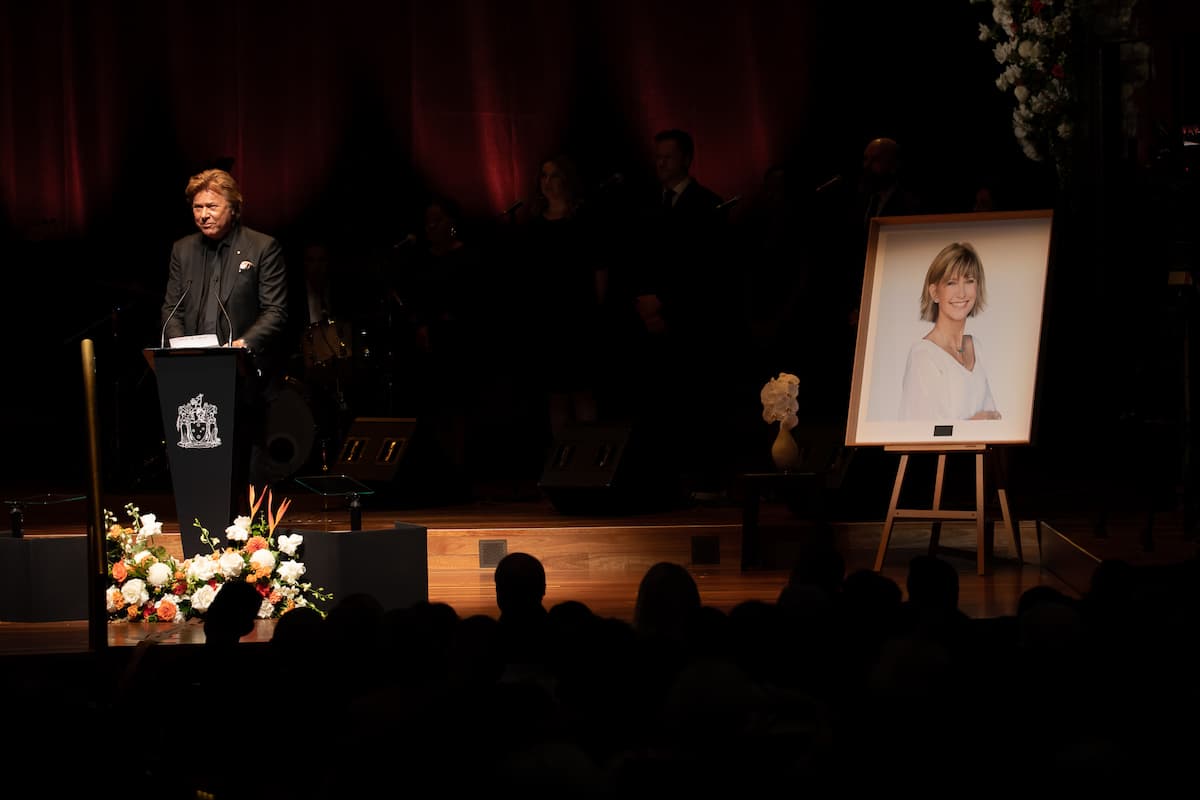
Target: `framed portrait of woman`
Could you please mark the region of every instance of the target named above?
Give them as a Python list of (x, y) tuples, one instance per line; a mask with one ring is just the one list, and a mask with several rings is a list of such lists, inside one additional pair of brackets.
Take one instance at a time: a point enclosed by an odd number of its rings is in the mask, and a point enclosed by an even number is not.
[(1053, 211), (1031, 211), (885, 217), (872, 220), (865, 266), (846, 439), (847, 445), (908, 445), (1027, 444), (1031, 441)]

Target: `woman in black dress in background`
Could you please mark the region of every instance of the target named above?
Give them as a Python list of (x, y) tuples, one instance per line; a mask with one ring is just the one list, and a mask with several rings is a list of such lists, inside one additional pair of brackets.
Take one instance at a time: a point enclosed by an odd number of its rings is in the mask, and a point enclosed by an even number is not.
[(539, 348), (544, 355), (533, 372), (543, 400), (551, 437), (557, 436), (569, 423), (596, 421), (604, 301), (609, 275), (599, 251), (592, 221), (587, 212), (577, 170), (569, 156), (561, 155), (543, 161), (538, 176), (536, 193), (521, 242), (529, 268), (528, 276), (533, 304), (526, 321), (538, 333)]

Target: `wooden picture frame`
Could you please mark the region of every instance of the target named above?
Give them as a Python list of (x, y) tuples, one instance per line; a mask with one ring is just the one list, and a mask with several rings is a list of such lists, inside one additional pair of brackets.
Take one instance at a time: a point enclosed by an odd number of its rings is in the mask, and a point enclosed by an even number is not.
[[(970, 444), (1028, 444), (1031, 439), (1053, 215), (1051, 210), (887, 217), (873, 219), (869, 233), (846, 435), (847, 446), (943, 446), (952, 450)], [(930, 290), (925, 282), (934, 259), (952, 243), (970, 243), (981, 265), (984, 302), (965, 319), (967, 357), (947, 346), (944, 365), (940, 350), (933, 352), (938, 335), (926, 340), (936, 323), (922, 317), (922, 295)], [(964, 409), (976, 408), (981, 388), (990, 394), (992, 412), (976, 411), (975, 416), (994, 414), (999, 418), (968, 418)], [(921, 396), (954, 396), (951, 403), (914, 403), (915, 385), (922, 385)]]

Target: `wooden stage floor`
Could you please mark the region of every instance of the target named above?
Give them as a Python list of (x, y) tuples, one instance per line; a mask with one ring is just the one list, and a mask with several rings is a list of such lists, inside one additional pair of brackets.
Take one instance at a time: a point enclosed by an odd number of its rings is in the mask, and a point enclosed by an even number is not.
[[(542, 499), (418, 509), (364, 509), (363, 530), (391, 530), (398, 521), (427, 528), (429, 601), (449, 603), (463, 617), (476, 614), (496, 615), (492, 567), (497, 549), (535, 554), (547, 568), (547, 606), (566, 600), (581, 600), (600, 615), (631, 620), (639, 582), (647, 569), (660, 560), (685, 564), (695, 577), (704, 603), (727, 611), (744, 600), (774, 601), (785, 584), (789, 569), (812, 526), (779, 502), (764, 501), (759, 524), (765, 564), (756, 569), (741, 569), (742, 509), (735, 503), (621, 517), (566, 516)], [(1101, 558), (1118, 558), (1135, 562), (1169, 562), (1195, 555), (1195, 543), (1184, 540), (1180, 526), (1168, 515), (1159, 515), (1153, 553), (1142, 548), (1138, 533), (1141, 517), (1111, 518), (1106, 537), (1096, 538), (1087, 518), (1055, 518), (1044, 523), (1040, 549), (1036, 520), (1019, 520), (1025, 563), (1017, 563), (1010, 539), (997, 530), (991, 571), (983, 577), (976, 574), (974, 528), (962, 523), (945, 523), (940, 540), (949, 561), (959, 569), (961, 610), (974, 618), (1013, 615), (1023, 591), (1045, 584), (1077, 597), (1086, 589), (1090, 570)], [(0, 622), (0, 654), (87, 651), (89, 647), (86, 619), (50, 622)], [(873, 567), (883, 520), (832, 522), (847, 573)], [(131, 646), (144, 639), (187, 644), (203, 642), (202, 626), (195, 622), (178, 625), (108, 624), (108, 647)], [(26, 510), (26, 536), (84, 535), (87, 507), (81, 502)], [(323, 507), (321, 497), (296, 496), (282, 526), (302, 530), (349, 530), (349, 510), (343, 506)], [(897, 523), (882, 572), (904, 587), (908, 560), (928, 547), (928, 523)], [(180, 557), (179, 528), (169, 494), (107, 500), (118, 514), (125, 502), (136, 502), (143, 513), (155, 513), (164, 523), (163, 545)], [(262, 622), (248, 640), (269, 640), (274, 623)]]

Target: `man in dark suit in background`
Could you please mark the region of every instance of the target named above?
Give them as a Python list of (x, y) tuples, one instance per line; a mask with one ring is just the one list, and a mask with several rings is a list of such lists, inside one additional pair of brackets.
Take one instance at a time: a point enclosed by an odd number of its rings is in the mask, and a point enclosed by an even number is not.
[(174, 242), (162, 310), (163, 338), (214, 333), (221, 344), (246, 349), (252, 367), (242, 393), (247, 406), (240, 414), (249, 425), (250, 481), (258, 480), (266, 407), (281, 385), (285, 356), (288, 291), (286, 268), (281, 246), (274, 238), (241, 225), (243, 197), (234, 178), (223, 169), (209, 169), (190, 177), (185, 191), (198, 231)]
[(738, 296), (724, 271), (727, 225), (726, 209), (720, 197), (689, 173), (694, 157), (694, 141), (687, 132), (671, 128), (654, 136), (655, 168), (658, 191), (643, 216), (629, 293), (637, 318), (632, 354), (640, 418), (651, 422), (654, 430), (669, 432), (673, 439), (662, 444), (681, 456), (683, 486), (696, 498), (723, 494), (730, 471), (729, 452), (718, 440), (720, 431), (728, 429), (728, 399), (733, 327), (739, 317)]

